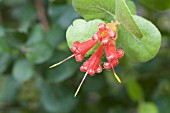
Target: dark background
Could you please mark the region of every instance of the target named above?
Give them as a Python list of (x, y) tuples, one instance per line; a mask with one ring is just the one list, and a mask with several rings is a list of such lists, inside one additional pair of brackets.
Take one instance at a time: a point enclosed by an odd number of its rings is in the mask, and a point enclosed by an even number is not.
[(170, 103), (170, 11), (168, 8), (169, 1), (153, 0), (149, 3), (145, 0), (134, 0), (137, 10), (137, 14), (151, 21), (158, 27), (162, 35), (162, 44), (159, 52), (155, 58), (145, 63), (136, 62), (125, 56), (120, 62), (119, 66), (116, 67), (116, 71), (122, 80), (122, 84), (119, 84), (114, 77), (112, 71), (104, 71), (100, 74), (97, 74), (93, 77), (88, 76), (81, 90), (76, 98), (74, 98), (74, 93), (81, 80), (83, 77), (84, 73), (80, 72), (79, 67), (82, 63), (76, 63), (73, 58), (56, 68), (51, 69), (47, 68), (54, 63), (63, 59), (72, 54), (69, 49), (65, 38), (65, 34), (68, 26), (71, 25), (72, 21), (77, 18), (81, 18), (80, 15), (75, 12), (71, 4), (71, 0), (0, 0), (0, 113), (159, 113), (170, 113), (169, 109)]

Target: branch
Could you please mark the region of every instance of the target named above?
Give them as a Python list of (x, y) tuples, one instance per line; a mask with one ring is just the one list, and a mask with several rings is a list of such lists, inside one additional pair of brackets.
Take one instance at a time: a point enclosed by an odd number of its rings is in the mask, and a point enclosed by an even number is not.
[(49, 25), (46, 14), (44, 6), (42, 2), (42, 0), (35, 0), (35, 4), (38, 11), (39, 18), (41, 22), (43, 25), (44, 30), (47, 31), (48, 31), (49, 27)]
[(1, 11), (0, 12), (0, 24), (4, 23), (3, 22)]

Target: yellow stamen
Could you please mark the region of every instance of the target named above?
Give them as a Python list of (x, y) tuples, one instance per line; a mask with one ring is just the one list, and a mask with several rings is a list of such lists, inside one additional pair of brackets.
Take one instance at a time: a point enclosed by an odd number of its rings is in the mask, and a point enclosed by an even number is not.
[(121, 81), (117, 74), (116, 73), (113, 67), (112, 68), (113, 72), (115, 77), (120, 84), (121, 82)]
[(111, 30), (116, 32), (117, 30), (117, 25), (120, 25), (116, 22), (110, 22), (112, 23), (108, 23), (107, 22), (106, 27)]
[(118, 82), (121, 83), (121, 81), (117, 74), (114, 72), (114, 75)]

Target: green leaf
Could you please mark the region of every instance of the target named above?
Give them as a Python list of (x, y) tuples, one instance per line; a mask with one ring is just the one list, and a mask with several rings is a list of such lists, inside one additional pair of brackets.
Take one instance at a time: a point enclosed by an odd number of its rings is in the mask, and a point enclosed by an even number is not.
[(170, 100), (169, 96), (170, 92), (170, 86), (169, 88), (170, 84), (170, 80), (168, 79), (164, 79), (159, 82), (161, 83), (159, 83), (157, 88), (153, 94), (154, 94), (154, 98), (166, 97), (164, 98), (168, 97)]
[(12, 73), (13, 73), (14, 78), (18, 81), (22, 83), (23, 82), (27, 81), (32, 77), (34, 70), (33, 71), (33, 66), (28, 60), (24, 59), (20, 60), (19, 60), (15, 62)]
[(30, 46), (36, 44), (40, 42), (43, 42), (44, 38), (45, 40), (44, 33), (42, 27), (42, 25), (40, 24), (36, 24), (36, 25), (32, 27), (31, 34), (30, 32), (29, 38), (26, 44)]
[(77, 14), (77, 13), (73, 8), (71, 5), (69, 5), (65, 8), (67, 9), (64, 9), (64, 13), (62, 9), (62, 14), (59, 19), (57, 16), (58, 20), (58, 23), (61, 27), (65, 29), (69, 27), (69, 26), (73, 21), (74, 20), (77, 18), (80, 18), (79, 14)]
[(30, 34), (29, 38), (27, 42), (26, 47), (28, 51), (26, 53), (26, 57), (33, 62), (37, 64), (39, 64), (44, 62), (50, 59), (52, 55), (53, 51), (53, 50), (47, 43), (49, 42), (45, 40), (48, 40), (45, 38), (45, 34), (42, 28), (42, 25), (40, 24), (38, 24), (34, 26)]
[(33, 62), (37, 64), (40, 64), (50, 59), (53, 53), (53, 49), (48, 45), (47, 44), (42, 42), (43, 43), (37, 43), (33, 45), (29, 46), (27, 46), (28, 50), (26, 54), (26, 57)]
[(4, 37), (5, 35), (5, 28), (4, 30), (3, 26), (0, 25), (0, 38)]
[(131, 79), (128, 80), (126, 85), (127, 87), (127, 92), (131, 99), (135, 101), (139, 101), (143, 100), (143, 91), (140, 85), (139, 83), (138, 85), (138, 82), (131, 78)]
[(129, 0), (127, 0), (125, 1), (132, 15), (136, 15), (136, 7), (133, 1)]
[(135, 36), (130, 34), (126, 32), (122, 29), (120, 27), (119, 32), (119, 37), (118, 39), (119, 43), (122, 47), (125, 52), (126, 55), (133, 59), (137, 61), (144, 62), (149, 60), (153, 58), (158, 52), (160, 47), (161, 41), (161, 35), (158, 29), (149, 21), (141, 17), (137, 16), (133, 16), (134, 19), (137, 24), (140, 28), (143, 34), (143, 38), (140, 39), (135, 37)]
[(124, 1), (125, 0), (117, 0), (116, 3), (116, 12), (115, 10), (116, 17), (119, 22), (122, 22), (121, 26), (127, 31), (130, 33), (135, 35), (136, 37), (141, 38), (143, 37), (143, 35), (141, 31), (134, 20), (131, 13), (126, 4)]
[(12, 76), (4, 76), (6, 77), (0, 76), (0, 106), (4, 105), (8, 105), (14, 101), (17, 95), (18, 90), (20, 85)]
[(11, 51), (11, 48), (6, 38), (0, 38), (0, 51), (3, 52), (7, 52)]
[(143, 103), (139, 106), (138, 113), (159, 113), (157, 106), (153, 103), (151, 102), (145, 102), (147, 103)]
[(57, 5), (49, 4), (50, 7), (48, 8), (48, 12), (47, 12), (52, 22), (52, 23), (57, 24), (58, 24), (58, 20), (60, 16), (62, 16), (64, 10), (68, 8), (66, 7), (69, 5)]
[(59, 86), (56, 84), (51, 84), (48, 83), (41, 85), (41, 92), (42, 90), (41, 95), (42, 93), (41, 98), (42, 103), (46, 110), (50, 112), (61, 113), (69, 113), (75, 106), (77, 102), (76, 103), (76, 99), (74, 99), (72, 92), (71, 94), (67, 87)]
[(86, 19), (84, 20), (92, 20), (97, 18), (100, 19), (104, 20), (109, 21), (114, 19), (115, 7), (115, 0), (73, 0), (72, 2), (73, 6), (78, 13), (84, 18)]
[[(86, 22), (86, 21), (82, 19), (78, 19), (73, 22), (73, 25), (70, 26), (67, 30), (66, 35), (67, 41), (69, 48), (71, 48), (73, 43), (73, 42), (78, 41), (83, 42), (91, 38), (98, 30), (98, 24), (103, 23), (104, 23), (103, 21), (98, 19)], [(96, 48), (95, 46), (94, 48), (93, 48), (88, 52), (86, 53), (88, 54), (92, 54)]]
[(73, 8), (71, 4), (63, 5), (56, 5), (50, 4), (50, 7), (48, 9), (48, 13), (52, 22), (58, 26), (60, 26), (65, 29), (71, 24), (74, 19), (79, 18), (79, 14), (77, 14), (77, 13)]
[(161, 10), (165, 10), (170, 8), (170, 0), (139, 0), (141, 3), (148, 7), (152, 9)]
[[(170, 79), (164, 78), (163, 80), (162, 77), (159, 83), (159, 85), (158, 83), (156, 88), (155, 88), (153, 93), (151, 94), (153, 95), (152, 98), (155, 103), (159, 109), (159, 112), (162, 113), (169, 113), (170, 98), (169, 93), (170, 95)], [(168, 74), (167, 76), (169, 76)]]
[(10, 62), (10, 58), (11, 58), (9, 54), (1, 53), (0, 51), (0, 62), (1, 68), (0, 69), (0, 73), (3, 73), (7, 68)]
[(29, 1), (25, 1), (25, 3), (21, 3), (23, 4), (19, 6), (21, 7), (17, 7), (13, 8), (12, 13), (11, 11), (13, 18), (17, 19), (20, 23), (19, 24), (18, 30), (21, 32), (28, 32), (29, 26), (30, 28), (33, 22), (37, 17), (37, 12), (35, 6)]
[(51, 29), (49, 29), (46, 33), (46, 39), (50, 46), (54, 47), (54, 48), (58, 47), (59, 43), (60, 45), (62, 41), (63, 42), (65, 38), (65, 31), (58, 26), (56, 27), (57, 26), (52, 26)]
[[(170, 103), (169, 92), (165, 98), (165, 96), (161, 96), (159, 95), (154, 101), (159, 109), (159, 113), (169, 113), (169, 107)], [(168, 87), (169, 87), (169, 86), (168, 85)]]

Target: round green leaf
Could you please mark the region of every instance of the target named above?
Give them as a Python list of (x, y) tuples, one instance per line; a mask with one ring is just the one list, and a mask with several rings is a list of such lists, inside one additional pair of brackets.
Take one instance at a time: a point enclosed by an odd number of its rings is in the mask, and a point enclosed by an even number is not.
[(0, 62), (1, 68), (0, 69), (0, 73), (3, 73), (7, 68), (10, 62), (10, 55), (9, 54), (1, 53), (0, 51)]
[[(70, 26), (67, 30), (66, 35), (67, 41), (69, 48), (71, 48), (73, 43), (73, 42), (78, 41), (83, 42), (91, 38), (98, 30), (98, 24), (103, 23), (105, 22), (103, 21), (98, 19), (86, 22), (86, 21), (82, 19), (78, 19), (73, 22), (73, 25)], [(86, 53), (89, 54), (93, 53), (96, 48), (95, 46), (94, 48), (93, 48), (88, 52)]]
[(126, 88), (127, 86), (127, 92), (130, 98), (135, 101), (139, 101), (143, 100), (143, 91), (140, 85), (139, 83), (138, 85), (138, 82), (134, 80), (132, 78), (128, 80), (127, 83)]
[(43, 84), (41, 88), (42, 89), (41, 92), (42, 90), (41, 95), (42, 93), (41, 98), (42, 103), (46, 110), (50, 111), (48, 112), (61, 113), (68, 113), (74, 108), (76, 103), (76, 99), (74, 99), (72, 92), (71, 94), (67, 87), (66, 88), (62, 86), (62, 87), (56, 85), (58, 84), (53, 84), (45, 83), (47, 84)]
[(121, 24), (124, 29), (130, 33), (135, 35), (136, 37), (141, 38), (143, 37), (143, 35), (141, 31), (134, 20), (130, 11), (124, 0), (117, 0), (116, 3), (116, 12), (115, 10), (116, 17), (119, 22), (122, 22), (122, 24)]
[(0, 106), (7, 105), (8, 105), (13, 102), (16, 98), (18, 90), (20, 86), (19, 82), (17, 82), (12, 76), (8, 76), (8, 75), (6, 76), (0, 76)]
[(57, 17), (58, 19), (58, 23), (62, 28), (67, 29), (68, 27), (72, 22), (74, 20), (77, 18), (80, 18), (80, 16), (74, 9), (71, 4), (67, 6), (66, 9), (62, 10), (62, 14), (59, 19), (59, 17)]
[(158, 113), (158, 109), (156, 105), (155, 104), (151, 102), (146, 102), (148, 103), (144, 103), (139, 106), (138, 113)]
[(13, 73), (14, 78), (20, 82), (24, 82), (28, 80), (32, 77), (34, 71), (33, 68), (32, 64), (27, 60), (25, 59), (21, 60), (17, 60), (19, 61), (15, 62), (12, 73)]
[(114, 19), (115, 5), (115, 0), (73, 0), (72, 2), (73, 6), (77, 12), (87, 20), (92, 20), (97, 18), (100, 19), (108, 21), (109, 19), (109, 21)]
[[(44, 30), (43, 32), (42, 25), (40, 24), (38, 24), (34, 26), (31, 32), (28, 40), (26, 46), (27, 44), (27, 48), (28, 50), (26, 54), (26, 57), (33, 62), (37, 64), (43, 63), (44, 62), (48, 60), (50, 60), (48, 59), (52, 56), (53, 50), (47, 43), (48, 41), (49, 43), (51, 42), (44, 37), (45, 35)], [(47, 34), (47, 38), (51, 38), (51, 34), (50, 36), (48, 32)], [(48, 31), (52, 33), (54, 31)], [(55, 39), (54, 42), (56, 42)], [(53, 37), (55, 37), (54, 35)], [(51, 43), (50, 45), (52, 45)]]
[(52, 55), (53, 51), (51, 47), (50, 47), (45, 43), (36, 43), (38, 44), (33, 44), (35, 45), (28, 46), (28, 52), (26, 53), (26, 57), (33, 62), (37, 64), (43, 63), (44, 62), (50, 59)]
[(62, 41), (63, 42), (65, 38), (65, 31), (58, 26), (52, 26), (51, 29), (49, 29), (46, 33), (46, 39), (50, 46), (54, 48), (57, 47), (58, 47), (59, 43), (60, 45)]
[(48, 13), (51, 19), (52, 23), (54, 23), (56, 25), (58, 26), (56, 27), (60, 26), (65, 29), (71, 24), (73, 20), (79, 17), (79, 15), (74, 9), (71, 4), (63, 5), (58, 5), (50, 4), (48, 9)]
[(21, 7), (17, 7), (13, 8), (12, 12), (11, 10), (12, 16), (12, 17), (16, 19), (18, 21), (19, 21), (18, 25), (19, 23), (18, 30), (21, 32), (26, 32), (24, 33), (28, 32), (29, 28), (32, 26), (33, 20), (34, 22), (37, 17), (37, 12), (35, 6), (33, 5), (32, 4), (30, 1), (22, 0), (21, 1), (26, 3), (21, 3), (23, 4), (19, 6)]
[(29, 45), (38, 44), (36, 43), (43, 42), (44, 38), (44, 33), (42, 27), (42, 25), (41, 24), (37, 24), (34, 26), (33, 27), (29, 36), (29, 39), (28, 39), (26, 44)]
[(143, 38), (140, 39), (124, 31), (124, 30), (120, 28), (119, 31), (118, 40), (120, 44), (125, 52), (126, 55), (133, 59), (138, 61), (143, 62), (147, 61), (153, 58), (158, 52), (160, 47), (161, 41), (161, 35), (158, 29), (149, 21), (141, 17), (137, 16), (133, 16), (134, 19), (137, 24), (141, 30), (143, 34)]

